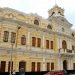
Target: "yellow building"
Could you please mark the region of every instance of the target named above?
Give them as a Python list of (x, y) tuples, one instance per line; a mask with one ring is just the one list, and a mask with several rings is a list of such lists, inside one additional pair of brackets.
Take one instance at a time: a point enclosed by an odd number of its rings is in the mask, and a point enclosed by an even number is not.
[[(1, 72), (8, 72), (10, 70), (10, 66), (12, 65), (12, 69), (14, 69), (18, 72), (20, 68), (24, 68), (26, 72), (27, 71), (44, 71), (55, 70), (72, 69), (70, 70), (75, 69), (75, 31), (71, 30), (72, 24), (67, 21), (64, 15), (64, 10), (56, 5), (53, 8), (48, 11), (49, 15), (48, 19), (45, 19), (40, 16), (36, 14), (26, 14), (10, 8), (0, 8), (0, 68)], [(10, 63), (12, 60), (12, 64)]]

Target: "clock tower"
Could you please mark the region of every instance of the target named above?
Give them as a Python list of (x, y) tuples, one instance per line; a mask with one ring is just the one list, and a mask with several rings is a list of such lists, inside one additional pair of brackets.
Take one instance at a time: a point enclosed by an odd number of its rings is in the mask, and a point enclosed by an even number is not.
[(49, 17), (56, 16), (62, 16), (63, 18), (64, 14), (64, 9), (63, 9), (57, 5), (56, 4), (53, 8), (48, 11), (49, 15)]

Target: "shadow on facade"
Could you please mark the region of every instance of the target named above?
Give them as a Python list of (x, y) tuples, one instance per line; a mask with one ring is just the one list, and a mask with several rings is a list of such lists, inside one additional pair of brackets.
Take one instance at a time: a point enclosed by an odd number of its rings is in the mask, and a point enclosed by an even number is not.
[[(43, 75), (47, 73), (49, 71), (43, 71), (39, 72), (25, 72), (25, 75)], [(9, 73), (7, 72), (1, 72), (0, 75), (9, 75)], [(16, 72), (16, 75), (20, 75), (19, 72)]]

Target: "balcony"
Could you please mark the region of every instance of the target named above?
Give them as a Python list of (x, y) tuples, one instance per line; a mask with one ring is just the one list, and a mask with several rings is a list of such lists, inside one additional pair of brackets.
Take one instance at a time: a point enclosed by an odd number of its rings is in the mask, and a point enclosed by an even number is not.
[(67, 50), (68, 53), (73, 53), (73, 51), (68, 49)]
[(62, 53), (74, 53), (74, 51), (69, 49), (61, 49), (63, 48), (59, 49), (59, 52)]
[(66, 49), (61, 49), (63, 48), (59, 49), (59, 54), (63, 56), (71, 56), (71, 57), (75, 56), (75, 51), (74, 50)]

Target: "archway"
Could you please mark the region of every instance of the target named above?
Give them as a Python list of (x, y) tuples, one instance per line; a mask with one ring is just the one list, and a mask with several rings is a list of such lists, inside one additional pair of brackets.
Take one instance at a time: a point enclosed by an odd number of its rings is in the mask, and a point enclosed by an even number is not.
[(39, 22), (36, 18), (34, 21), (34, 24), (39, 25)]
[(63, 49), (67, 49), (67, 45), (65, 40), (63, 40), (62, 43), (62, 47)]
[(22, 61), (20, 62), (19, 63), (19, 72), (21, 68), (23, 68), (25, 72), (26, 68), (26, 62)]
[(67, 61), (65, 59), (63, 62), (63, 69), (67, 70)]
[(6, 61), (1, 61), (1, 67), (0, 71), (3, 72), (5, 72), (6, 65)]

